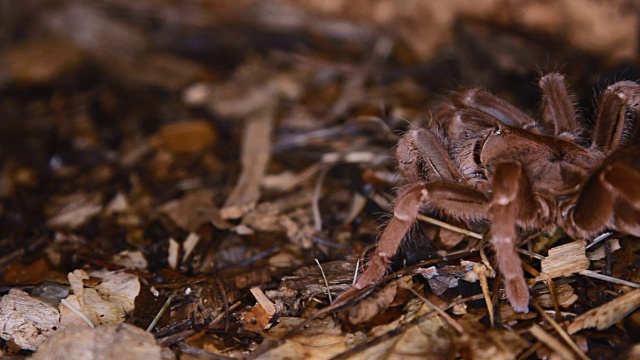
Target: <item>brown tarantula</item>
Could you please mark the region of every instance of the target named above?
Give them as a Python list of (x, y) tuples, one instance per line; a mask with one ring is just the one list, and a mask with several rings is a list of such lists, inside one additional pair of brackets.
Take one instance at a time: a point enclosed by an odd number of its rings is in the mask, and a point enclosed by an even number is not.
[(608, 228), (640, 237), (640, 144), (636, 144), (637, 116), (640, 106), (640, 85), (629, 81), (618, 82), (608, 87), (601, 96), (590, 138), (586, 137), (562, 75), (550, 72), (538, 81), (542, 92), (541, 119), (537, 122), (507, 102), (477, 87), (456, 93), (438, 115), (437, 129), (414, 129), (407, 132), (398, 143), (397, 154), (400, 171), (409, 184), (398, 193), (392, 218), (384, 230), (366, 269), (352, 289), (340, 296), (343, 300), (353, 292), (378, 282), (385, 274), (404, 237), (414, 224), (419, 211), (436, 211), (446, 217), (467, 222), (486, 222), (490, 224), (490, 235), (495, 248), (498, 267), (504, 277), (507, 297), (514, 309), (519, 312), (528, 312), (529, 292), (516, 249), (519, 230), (551, 231), (558, 225), (572, 239), (588, 239)]

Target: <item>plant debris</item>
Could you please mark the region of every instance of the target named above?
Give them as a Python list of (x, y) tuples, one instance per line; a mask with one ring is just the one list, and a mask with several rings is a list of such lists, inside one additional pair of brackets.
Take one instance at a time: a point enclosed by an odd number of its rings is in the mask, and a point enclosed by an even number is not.
[[(482, 359), (593, 358), (636, 357), (639, 349), (640, 240), (608, 232), (596, 239), (572, 239), (561, 233), (522, 233), (519, 251), (535, 311), (520, 315), (509, 306), (485, 227), (425, 212), (392, 262), (392, 272), (379, 285), (358, 290), (347, 304), (332, 301), (354, 287), (390, 214), (400, 183), (394, 152), (401, 135), (414, 128), (432, 126), (441, 100), (460, 87), (479, 85), (533, 115), (540, 99), (530, 85), (549, 70), (565, 72), (580, 108), (588, 108), (594, 91), (621, 79), (640, 80), (637, 0), (499, 1), (304, 1), (279, 0), (222, 2), (49, 0), (45, 2), (2, 2), (0, 16), (0, 356), (40, 359), (183, 359), (206, 358), (307, 359), (466, 358)], [(623, 129), (637, 142), (637, 130)]]

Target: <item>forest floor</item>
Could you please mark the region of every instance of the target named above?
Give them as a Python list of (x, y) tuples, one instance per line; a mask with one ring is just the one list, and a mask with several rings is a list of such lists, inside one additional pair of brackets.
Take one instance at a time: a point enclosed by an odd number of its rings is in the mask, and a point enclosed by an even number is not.
[(541, 100), (537, 80), (548, 71), (563, 72), (588, 129), (594, 113), (594, 95), (616, 80), (640, 80), (638, 4), (632, 1), (479, 1), (476, 5), (455, 1), (406, 2), (386, 1), (294, 1), (180, 2), (165, 0), (88, 2), (55, 0), (13, 2), (0, 0), (0, 315), (0, 355), (15, 358), (66, 359), (222, 359), (226, 358), (299, 359), (473, 358), (478, 359), (581, 359), (636, 358), (640, 352), (640, 242), (631, 236), (606, 232), (595, 242), (578, 242), (561, 233), (522, 232), (521, 255), (532, 299), (528, 314), (515, 313), (506, 299), (486, 224), (474, 224), (456, 244), (444, 245), (442, 226), (420, 220), (393, 261), (393, 273), (367, 295), (338, 307), (329, 305), (353, 284), (390, 217), (397, 190), (406, 184), (397, 170), (395, 151), (400, 136), (413, 127), (431, 127), (439, 106), (455, 89), (480, 85), (535, 117)]

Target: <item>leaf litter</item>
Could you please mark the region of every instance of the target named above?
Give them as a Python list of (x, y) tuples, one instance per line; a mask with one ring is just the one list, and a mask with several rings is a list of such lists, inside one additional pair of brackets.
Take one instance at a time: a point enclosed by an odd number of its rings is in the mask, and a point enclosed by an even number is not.
[(382, 285), (361, 291), (352, 304), (330, 304), (333, 298), (351, 288), (387, 218), (399, 182), (393, 152), (399, 136), (413, 126), (429, 126), (436, 103), (459, 86), (481, 85), (522, 108), (534, 110), (536, 96), (523, 91), (547, 64), (564, 64), (581, 104), (592, 96), (591, 89), (620, 76), (638, 80), (636, 14), (627, 1), (575, 1), (514, 3), (486, 0), (472, 6), (464, 2), (258, 1), (189, 4), (162, 0), (131, 3), (114, 0), (93, 3), (53, 0), (40, 5), (21, 1), (4, 6), (0, 34), (0, 266), (3, 273), (0, 299), (1, 355), (52, 359), (179, 358), (463, 358), (492, 359), (633, 357), (638, 351), (638, 241), (630, 237), (607, 239), (592, 246), (555, 234), (527, 234), (520, 248), (536, 313), (516, 314), (507, 304), (484, 227), (467, 229), (440, 221), (439, 214), (425, 213)]

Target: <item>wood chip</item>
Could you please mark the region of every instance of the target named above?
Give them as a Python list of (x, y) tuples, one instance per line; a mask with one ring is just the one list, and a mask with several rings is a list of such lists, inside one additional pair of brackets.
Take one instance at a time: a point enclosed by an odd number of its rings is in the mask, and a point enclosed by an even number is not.
[(605, 329), (618, 322), (630, 313), (640, 307), (640, 289), (636, 289), (596, 308), (588, 311), (575, 318), (575, 319), (569, 326), (567, 330), (568, 334), (573, 334), (583, 329), (595, 327), (599, 330)]
[(536, 281), (541, 281), (554, 278), (568, 276), (589, 268), (590, 263), (586, 256), (585, 251), (586, 242), (582, 241), (576, 241), (549, 249), (548, 253), (548, 257), (541, 261), (541, 275), (536, 278)]
[(267, 297), (262, 290), (258, 287), (252, 287), (250, 290), (251, 292), (258, 302), (264, 309), (267, 314), (272, 316), (275, 314), (276, 310), (275, 306)]
[(24, 291), (14, 288), (0, 300), (0, 337), (5, 340), (10, 341), (17, 345), (23, 349), (32, 350), (37, 350), (46, 339), (57, 330), (62, 328), (59, 322), (60, 316), (58, 309), (44, 301), (31, 297)]

